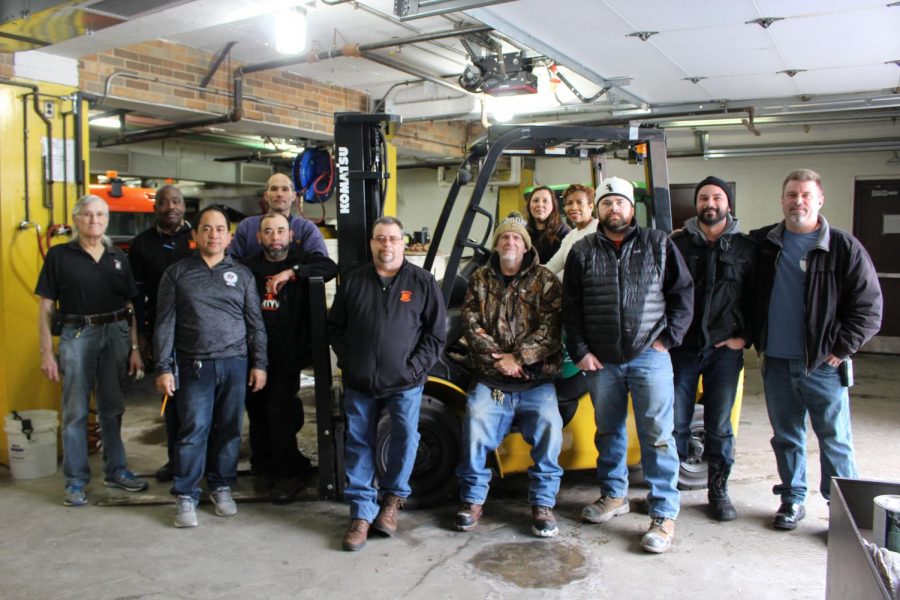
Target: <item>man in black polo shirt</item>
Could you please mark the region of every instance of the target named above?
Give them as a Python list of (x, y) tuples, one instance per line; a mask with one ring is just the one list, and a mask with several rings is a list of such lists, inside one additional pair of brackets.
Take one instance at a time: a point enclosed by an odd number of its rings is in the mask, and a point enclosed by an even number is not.
[[(142, 353), (147, 360), (152, 360), (152, 343), (158, 287), (165, 268), (189, 255), (194, 247), (190, 224), (184, 221), (185, 204), (181, 191), (173, 185), (165, 185), (157, 189), (155, 203), (156, 224), (132, 239), (128, 255), (138, 292), (134, 302), (135, 314), (138, 325), (139, 343)], [(179, 424), (174, 402), (170, 399), (165, 408), (168, 462), (156, 472), (156, 480), (163, 482), (172, 480), (172, 463), (174, 455), (174, 446)]]
[[(261, 218), (257, 238), (263, 250), (242, 261), (254, 274), (268, 340), (267, 349), (268, 362), (266, 387), (247, 396), (246, 403), (249, 425), (252, 470), (260, 477), (273, 482), (269, 491), (270, 500), (275, 503), (289, 503), (303, 487), (303, 477), (310, 467), (310, 461), (299, 451), (296, 437), (304, 422), (303, 406), (297, 397), (300, 370), (312, 361), (308, 324), (308, 278), (317, 276), (329, 280), (337, 275), (337, 267), (333, 261), (317, 252), (307, 252), (291, 242), (293, 235), (286, 215), (272, 212)], [(272, 285), (272, 276), (291, 268), (296, 275), (276, 292)]]
[[(109, 217), (108, 205), (98, 196), (86, 195), (77, 200), (72, 214), (75, 225), (72, 242), (52, 247), (48, 252), (34, 292), (40, 296), (39, 327), (42, 372), (52, 381), (59, 381), (62, 374), (63, 442), (65, 487), (64, 504), (72, 507), (88, 504), (84, 488), (90, 479), (86, 431), (91, 391), (96, 391), (96, 402), (102, 435), (105, 485), (129, 491), (144, 491), (148, 483), (136, 478), (126, 467), (126, 455), (120, 433), (124, 404), (122, 384), (127, 376), (143, 370), (131, 301), (136, 294), (135, 284), (124, 253), (113, 246), (105, 235)], [(52, 328), (55, 319), (62, 324), (57, 358), (53, 351)]]

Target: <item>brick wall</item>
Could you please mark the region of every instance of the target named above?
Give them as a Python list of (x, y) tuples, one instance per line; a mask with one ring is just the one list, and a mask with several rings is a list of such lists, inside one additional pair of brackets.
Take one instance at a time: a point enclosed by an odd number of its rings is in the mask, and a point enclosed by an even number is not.
[[(108, 93), (111, 98), (148, 104), (147, 113), (153, 114), (153, 105), (224, 115), (231, 109), (231, 73), (242, 63), (225, 60), (204, 91), (197, 89), (214, 57), (208, 53), (177, 44), (158, 40), (138, 44), (84, 57), (79, 62), (80, 86), (83, 91), (103, 97), (107, 79), (115, 73), (125, 71), (136, 74), (137, 78), (120, 75), (112, 77)], [(330, 136), (333, 131), (333, 113), (344, 111), (366, 111), (369, 98), (365, 93), (319, 83), (285, 71), (270, 70), (244, 76), (244, 120), (282, 126), (298, 130), (298, 135), (308, 132)], [(401, 125), (395, 143), (401, 148), (437, 156), (462, 156), (467, 136), (465, 123), (426, 123)]]

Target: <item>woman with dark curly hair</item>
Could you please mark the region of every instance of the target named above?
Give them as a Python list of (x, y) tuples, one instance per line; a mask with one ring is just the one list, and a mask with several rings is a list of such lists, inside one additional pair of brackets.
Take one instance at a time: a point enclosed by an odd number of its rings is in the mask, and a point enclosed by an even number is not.
[(569, 220), (575, 228), (560, 245), (560, 249), (545, 263), (541, 262), (562, 281), (566, 259), (568, 254), (575, 242), (596, 232), (598, 227), (598, 221), (594, 215), (594, 201), (595, 191), (592, 187), (579, 184), (571, 184), (563, 193), (564, 209)]
[(546, 186), (539, 186), (532, 191), (528, 199), (527, 222), (527, 229), (532, 241), (533, 247), (537, 250), (541, 264), (545, 264), (559, 248), (562, 240), (571, 229), (562, 222), (555, 193), (552, 189)]

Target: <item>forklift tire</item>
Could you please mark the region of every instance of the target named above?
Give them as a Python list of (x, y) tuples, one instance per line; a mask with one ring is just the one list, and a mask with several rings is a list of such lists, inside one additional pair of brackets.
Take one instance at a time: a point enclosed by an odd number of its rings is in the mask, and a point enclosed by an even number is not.
[(707, 488), (708, 464), (704, 455), (705, 439), (704, 416), (704, 408), (702, 404), (696, 404), (691, 425), (691, 435), (688, 445), (688, 457), (680, 463), (678, 482), (678, 489), (683, 490), (695, 490)]
[[(413, 469), (410, 479), (411, 494), (406, 503), (407, 508), (423, 508), (438, 505), (453, 497), (458, 486), (455, 470), (459, 462), (461, 425), (453, 409), (436, 399), (423, 394), (419, 421), (420, 440)], [(389, 443), (391, 436), (389, 415), (385, 412), (378, 423), (375, 456), (377, 473), (379, 478), (384, 475), (387, 463)]]

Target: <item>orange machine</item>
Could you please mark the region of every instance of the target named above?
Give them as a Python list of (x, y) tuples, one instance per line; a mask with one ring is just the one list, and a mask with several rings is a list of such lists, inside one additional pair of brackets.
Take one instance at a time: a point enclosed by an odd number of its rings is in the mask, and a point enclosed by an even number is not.
[(116, 171), (107, 171), (107, 184), (90, 184), (90, 194), (98, 196), (106, 201), (109, 206), (110, 213), (109, 224), (107, 234), (117, 246), (126, 249), (134, 236), (152, 226), (155, 220), (154, 212), (155, 208), (155, 190), (149, 188), (127, 187)]

